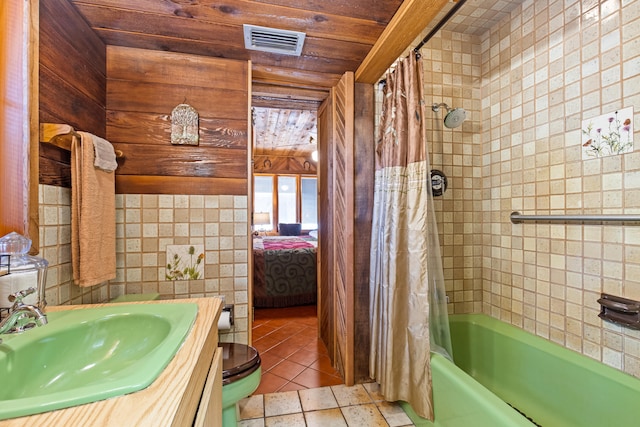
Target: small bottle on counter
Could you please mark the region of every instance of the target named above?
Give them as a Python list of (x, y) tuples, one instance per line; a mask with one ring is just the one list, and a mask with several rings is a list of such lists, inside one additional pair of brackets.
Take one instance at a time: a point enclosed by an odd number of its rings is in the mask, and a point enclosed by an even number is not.
[(45, 296), (46, 275), (48, 266), (48, 262), (43, 258), (29, 255), (28, 253), (31, 247), (31, 240), (15, 232), (12, 232), (0, 238), (0, 254), (5, 255), (9, 255), (9, 263), (8, 274), (0, 276), (0, 309), (12, 307), (12, 303), (9, 300), (9, 295), (14, 293), (31, 287), (35, 288), (37, 292), (24, 298), (23, 303), (28, 304), (36, 305), (43, 311), (46, 305)]

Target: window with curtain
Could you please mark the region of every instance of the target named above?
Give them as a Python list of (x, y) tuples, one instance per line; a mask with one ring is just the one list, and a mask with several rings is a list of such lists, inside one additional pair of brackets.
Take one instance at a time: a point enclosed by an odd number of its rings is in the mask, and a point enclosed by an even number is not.
[(318, 228), (317, 223), (317, 201), (318, 197), (317, 192), (317, 179), (315, 178), (302, 177), (301, 182), (301, 218), (302, 228), (306, 230), (313, 230)]
[(254, 221), (257, 213), (268, 213), (270, 223), (266, 224), (260, 224), (254, 223), (254, 231), (270, 231), (274, 229), (273, 206), (273, 190), (274, 176), (254, 176)]
[(288, 176), (277, 176), (278, 188), (277, 192), (278, 196), (277, 200), (278, 212), (278, 223), (297, 223), (297, 195), (298, 191), (296, 177)]
[(317, 177), (297, 175), (280, 175), (254, 174), (254, 214), (268, 212), (270, 217), (271, 223), (265, 226), (254, 224), (254, 231), (270, 231), (277, 230), (277, 223), (301, 223), (302, 230), (314, 230), (318, 228), (317, 219)]

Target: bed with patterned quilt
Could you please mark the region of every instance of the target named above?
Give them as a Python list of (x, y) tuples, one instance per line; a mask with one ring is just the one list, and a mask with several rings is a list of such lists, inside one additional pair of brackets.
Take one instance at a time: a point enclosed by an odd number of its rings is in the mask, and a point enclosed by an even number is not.
[(316, 262), (317, 242), (315, 238), (307, 236), (265, 236), (253, 238), (253, 262), (254, 266), (253, 289), (253, 297), (254, 307), (261, 308), (267, 308), (286, 307), (300, 305), (315, 304), (317, 299), (317, 276)]

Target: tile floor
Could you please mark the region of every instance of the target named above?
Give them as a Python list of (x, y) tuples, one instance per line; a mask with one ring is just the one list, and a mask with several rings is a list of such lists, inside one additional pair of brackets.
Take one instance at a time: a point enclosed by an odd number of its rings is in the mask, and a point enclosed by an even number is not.
[(358, 427), (412, 426), (411, 421), (399, 405), (386, 402), (378, 392), (378, 385), (374, 383), (346, 387), (339, 373), (332, 368), (325, 345), (318, 339), (316, 306), (302, 306), (282, 309), (256, 309), (253, 324), (253, 346), (259, 351), (262, 361), (262, 381), (253, 395), (239, 402), (240, 427), (258, 427), (335, 426)]
[(299, 390), (311, 388), (344, 384), (341, 376), (332, 366), (325, 346), (317, 335), (318, 325), (315, 305), (275, 309), (255, 309), (254, 320), (252, 329), (253, 337), (253, 345), (259, 352), (262, 363), (262, 377), (260, 385), (254, 394), (261, 394)]
[(398, 404), (385, 402), (378, 392), (378, 384), (370, 383), (348, 387), (341, 385), (266, 394), (262, 395), (254, 395), (239, 402), (239, 427), (347, 427), (393, 427), (414, 425)]

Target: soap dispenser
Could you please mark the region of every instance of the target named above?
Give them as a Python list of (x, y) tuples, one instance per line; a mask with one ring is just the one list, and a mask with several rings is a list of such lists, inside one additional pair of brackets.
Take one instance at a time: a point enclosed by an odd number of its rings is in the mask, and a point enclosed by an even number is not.
[(7, 255), (9, 256), (9, 263), (8, 274), (0, 276), (0, 309), (6, 309), (12, 307), (12, 302), (9, 301), (9, 295), (19, 291), (27, 289), (30, 287), (36, 288), (37, 292), (24, 298), (24, 303), (27, 304), (37, 305), (43, 311), (46, 305), (45, 296), (45, 288), (48, 263), (45, 259), (27, 254), (31, 247), (31, 240), (15, 232), (12, 232), (0, 238), (0, 254), (5, 260)]

